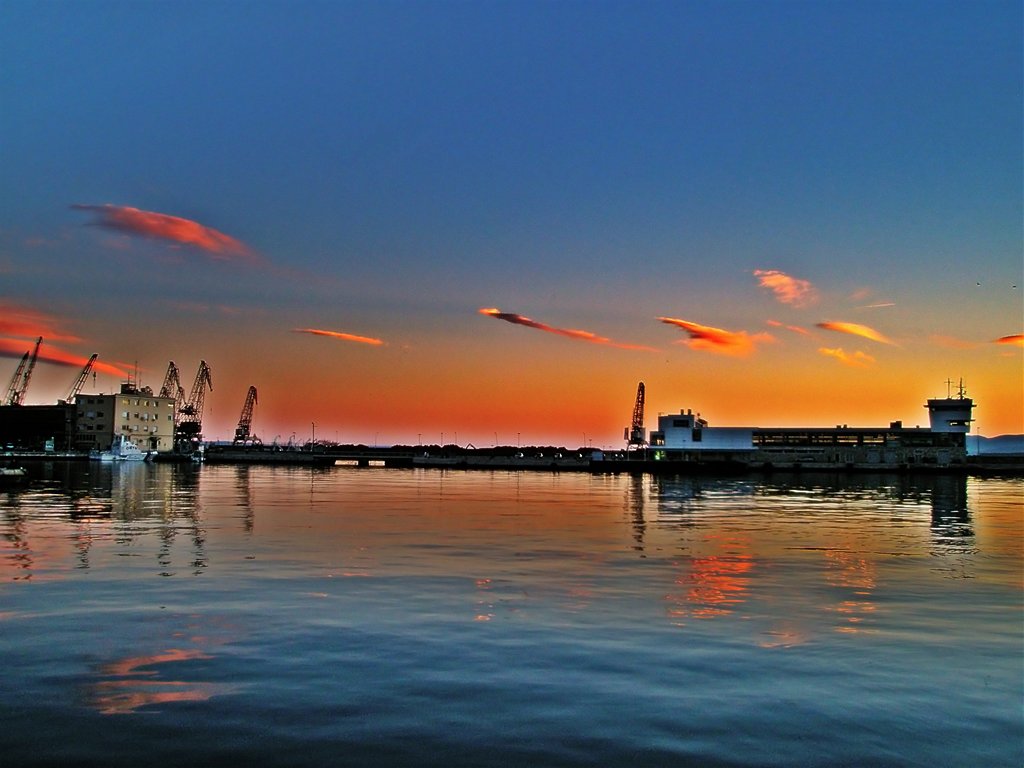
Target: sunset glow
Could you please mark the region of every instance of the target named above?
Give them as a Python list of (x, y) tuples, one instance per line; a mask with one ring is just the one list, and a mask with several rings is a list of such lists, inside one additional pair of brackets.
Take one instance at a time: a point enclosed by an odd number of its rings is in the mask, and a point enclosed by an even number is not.
[(241, 13), (231, 4), (131, 3), (114, 14), (62, 0), (55, 5), (5, 4), (0, 15), (4, 206), (0, 206), (0, 382), (8, 381), (37, 337), (45, 338), (24, 404), (49, 404), (67, 395), (74, 367), (100, 355), (83, 392), (116, 392), (127, 379), (156, 390), (173, 359), (188, 390), (200, 359), (214, 372), (202, 425), (206, 438), (231, 440), (249, 387), (260, 390), (252, 427), (259, 435), (325, 439), (359, 443), (448, 442), (621, 446), (639, 381), (644, 381), (650, 414), (693, 407), (720, 426), (918, 423), (926, 398), (945, 395), (945, 381), (962, 379), (977, 405), (975, 428), (988, 435), (1024, 433), (1023, 153), (1020, 95), (1024, 90), (1019, 3), (893, 4), (808, 3), (791, 15), (785, 2), (459, 4), (301, 3), (303, 11), (261, 2)]

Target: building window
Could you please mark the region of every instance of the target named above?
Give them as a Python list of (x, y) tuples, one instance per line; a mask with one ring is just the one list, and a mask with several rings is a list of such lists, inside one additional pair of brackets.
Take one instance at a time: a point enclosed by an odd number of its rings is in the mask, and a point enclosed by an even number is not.
[(693, 442), (702, 442), (702, 429), (694, 429), (692, 434), (692, 438)]

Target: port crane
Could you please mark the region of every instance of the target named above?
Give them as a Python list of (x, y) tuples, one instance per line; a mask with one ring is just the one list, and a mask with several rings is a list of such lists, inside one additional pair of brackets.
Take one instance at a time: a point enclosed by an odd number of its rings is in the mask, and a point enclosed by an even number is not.
[(30, 352), (26, 352), (19, 364), (11, 381), (4, 401), (4, 405), (22, 405), (38, 356), (40, 346), (43, 339), (39, 337), (36, 342), (34, 349)]
[(170, 360), (164, 381), (159, 393), (159, 397), (171, 398), (175, 398), (174, 419), (176, 428), (180, 422), (181, 416), (181, 412), (186, 403), (184, 390), (181, 385), (178, 368), (174, 362)]
[(180, 410), (180, 419), (176, 427), (176, 444), (181, 448), (191, 450), (201, 438), (202, 420), (205, 401), (205, 394), (208, 387), (212, 392), (212, 385), (211, 370), (205, 361), (201, 361), (188, 401)]
[(98, 358), (98, 354), (94, 353), (89, 359), (80, 372), (74, 382), (65, 400), (70, 404), (81, 391), (89, 374)]
[(627, 451), (631, 448), (641, 448), (647, 445), (646, 432), (644, 426), (645, 388), (644, 382), (640, 381), (638, 385), (631, 425), (624, 430), (624, 438), (627, 442)]
[(236, 428), (234, 440), (234, 444), (243, 444), (247, 442), (258, 444), (261, 442), (256, 436), (251, 434), (251, 429), (254, 407), (257, 403), (257, 390), (255, 386), (250, 386), (243, 406), (238, 424)]

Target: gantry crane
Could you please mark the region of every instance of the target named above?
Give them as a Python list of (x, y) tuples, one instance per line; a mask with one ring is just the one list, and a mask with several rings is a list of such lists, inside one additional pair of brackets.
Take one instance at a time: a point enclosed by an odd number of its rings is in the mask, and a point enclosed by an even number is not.
[(24, 354), (11, 380), (4, 402), (5, 405), (22, 405), (25, 397), (29, 382), (37, 360), (41, 343), (43, 339), (39, 336), (33, 350)]
[(250, 386), (247, 395), (235, 433), (234, 444), (242, 444), (249, 442), (256, 444), (260, 443), (259, 439), (254, 435), (251, 434), (251, 429), (254, 407), (257, 403), (257, 390), (255, 386)]
[(212, 389), (212, 381), (210, 368), (205, 361), (201, 361), (188, 401), (180, 410), (180, 418), (176, 427), (176, 443), (180, 449), (193, 450), (201, 439), (202, 421), (206, 388)]
[(646, 432), (644, 426), (645, 384), (641, 381), (638, 385), (631, 426), (624, 429), (624, 438), (627, 442), (627, 451), (631, 448), (640, 448), (647, 445)]
[(66, 399), (66, 402), (71, 403), (80, 392), (83, 387), (89, 373), (98, 357), (98, 354), (94, 353), (82, 369), (72, 386)]

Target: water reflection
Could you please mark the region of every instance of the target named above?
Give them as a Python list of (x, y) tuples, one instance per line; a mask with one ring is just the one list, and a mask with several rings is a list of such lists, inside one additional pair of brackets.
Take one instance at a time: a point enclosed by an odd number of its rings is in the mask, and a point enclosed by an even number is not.
[(183, 558), (174, 551), (177, 538), (184, 532), (188, 537), (190, 548), (187, 563), (195, 574), (207, 567), (206, 535), (200, 521), (198, 472), (189, 468), (144, 463), (114, 464), (95, 462), (46, 462), (29, 466), (29, 487), (7, 495), (0, 507), (0, 520), (6, 545), (0, 561), (0, 580), (58, 579), (69, 568), (86, 569), (93, 567), (98, 550), (126, 552), (143, 540), (155, 539), (158, 543), (155, 558), (163, 576), (174, 575), (175, 563)]

